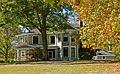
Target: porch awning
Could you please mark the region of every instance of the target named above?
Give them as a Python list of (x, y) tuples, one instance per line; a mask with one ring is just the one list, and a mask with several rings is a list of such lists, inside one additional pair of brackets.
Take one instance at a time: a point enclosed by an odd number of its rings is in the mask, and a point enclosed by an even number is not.
[[(14, 49), (18, 50), (21, 49), (19, 50), (26, 49), (33, 49), (38, 48), (43, 49), (42, 45), (29, 45), (24, 43), (19, 45), (18, 45), (14, 47)], [(49, 46), (48, 44), (48, 49), (58, 49), (58, 46)]]
[(58, 49), (58, 46), (48, 46), (48, 49)]
[(24, 49), (32, 49), (36, 48), (31, 45), (19, 45), (13, 48), (17, 50)]

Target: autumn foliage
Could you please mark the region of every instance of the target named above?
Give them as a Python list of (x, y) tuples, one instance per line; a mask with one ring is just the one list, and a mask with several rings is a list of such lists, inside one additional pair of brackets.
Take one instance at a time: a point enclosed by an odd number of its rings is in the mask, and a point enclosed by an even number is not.
[[(79, 21), (83, 20), (83, 21), (87, 22), (87, 26), (81, 29), (83, 32), (83, 37), (87, 38), (82, 42), (86, 45), (88, 45), (96, 47), (101, 47), (108, 46), (110, 44), (120, 43), (120, 13), (119, 15), (120, 11), (120, 4), (119, 0), (74, 0), (73, 5), (73, 7), (75, 11), (77, 14), (77, 20)], [(79, 1), (79, 5), (78, 3)]]
[[(83, 38), (83, 40), (81, 39), (85, 45), (89, 46), (100, 47), (109, 46), (107, 45), (113, 44), (120, 43), (120, 13), (119, 15), (120, 11), (120, 0), (60, 0), (60, 3), (59, 1), (58, 5), (63, 2), (65, 2), (69, 4), (71, 4), (74, 9), (74, 10), (77, 14), (77, 19), (75, 20), (80, 21), (85, 21), (87, 23), (86, 27), (80, 29), (82, 32), (81, 38)], [(53, 0), (50, 2), (55, 1)]]

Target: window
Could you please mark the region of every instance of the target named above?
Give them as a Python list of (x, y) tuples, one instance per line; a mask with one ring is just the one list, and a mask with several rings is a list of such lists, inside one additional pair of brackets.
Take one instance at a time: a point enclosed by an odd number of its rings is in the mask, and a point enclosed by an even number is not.
[(20, 43), (23, 43), (23, 37), (20, 38)]
[(27, 42), (27, 37), (25, 35), (24, 40), (24, 42)]
[(33, 36), (33, 44), (38, 44), (38, 36)]
[(54, 49), (50, 49), (52, 50), (48, 51), (48, 55), (49, 59), (54, 59), (55, 57), (55, 50)]
[(68, 57), (68, 47), (64, 47), (63, 50), (63, 55), (64, 57)]
[(68, 37), (64, 37), (63, 40), (63, 41), (67, 42), (68, 41)]
[(22, 56), (25, 56), (25, 52), (23, 51), (21, 52)]
[(71, 55), (74, 59), (75, 55), (75, 48), (73, 47), (71, 47)]
[(60, 48), (58, 46), (58, 57), (60, 57)]
[(75, 41), (72, 37), (71, 40), (72, 42), (76, 42)]
[(55, 52), (53, 52), (53, 58), (55, 58)]
[(55, 36), (51, 36), (51, 44), (55, 44)]
[(103, 59), (105, 59), (105, 56), (103, 56)]
[(58, 42), (60, 42), (60, 40), (62, 39), (58, 38)]

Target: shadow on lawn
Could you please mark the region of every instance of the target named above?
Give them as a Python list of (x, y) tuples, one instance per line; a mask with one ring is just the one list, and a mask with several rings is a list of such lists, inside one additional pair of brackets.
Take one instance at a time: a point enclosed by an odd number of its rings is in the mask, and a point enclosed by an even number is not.
[(88, 61), (84, 60), (81, 60), (77, 61), (43, 61), (31, 62), (25, 61), (27, 62), (16, 62), (13, 64), (47, 64), (45, 65), (50, 64), (58, 64), (63, 65), (61, 64), (66, 65), (70, 65), (83, 64), (103, 64), (110, 63), (108, 64), (113, 63), (120, 63), (120, 61), (90, 61), (92, 60)]
[(105, 64), (110, 63), (108, 64), (113, 63), (120, 63), (120, 61), (100, 61), (86, 60), (79, 60), (75, 61), (17, 61), (13, 63), (0, 63), (0, 65), (4, 65), (15, 64), (43, 64), (47, 65), (48, 64), (52, 64), (65, 65), (70, 65), (83, 64)]

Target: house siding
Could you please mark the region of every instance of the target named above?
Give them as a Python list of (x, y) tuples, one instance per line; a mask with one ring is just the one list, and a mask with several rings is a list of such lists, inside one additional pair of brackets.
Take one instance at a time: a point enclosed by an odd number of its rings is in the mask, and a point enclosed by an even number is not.
[(28, 35), (28, 44), (32, 45), (32, 35)]

